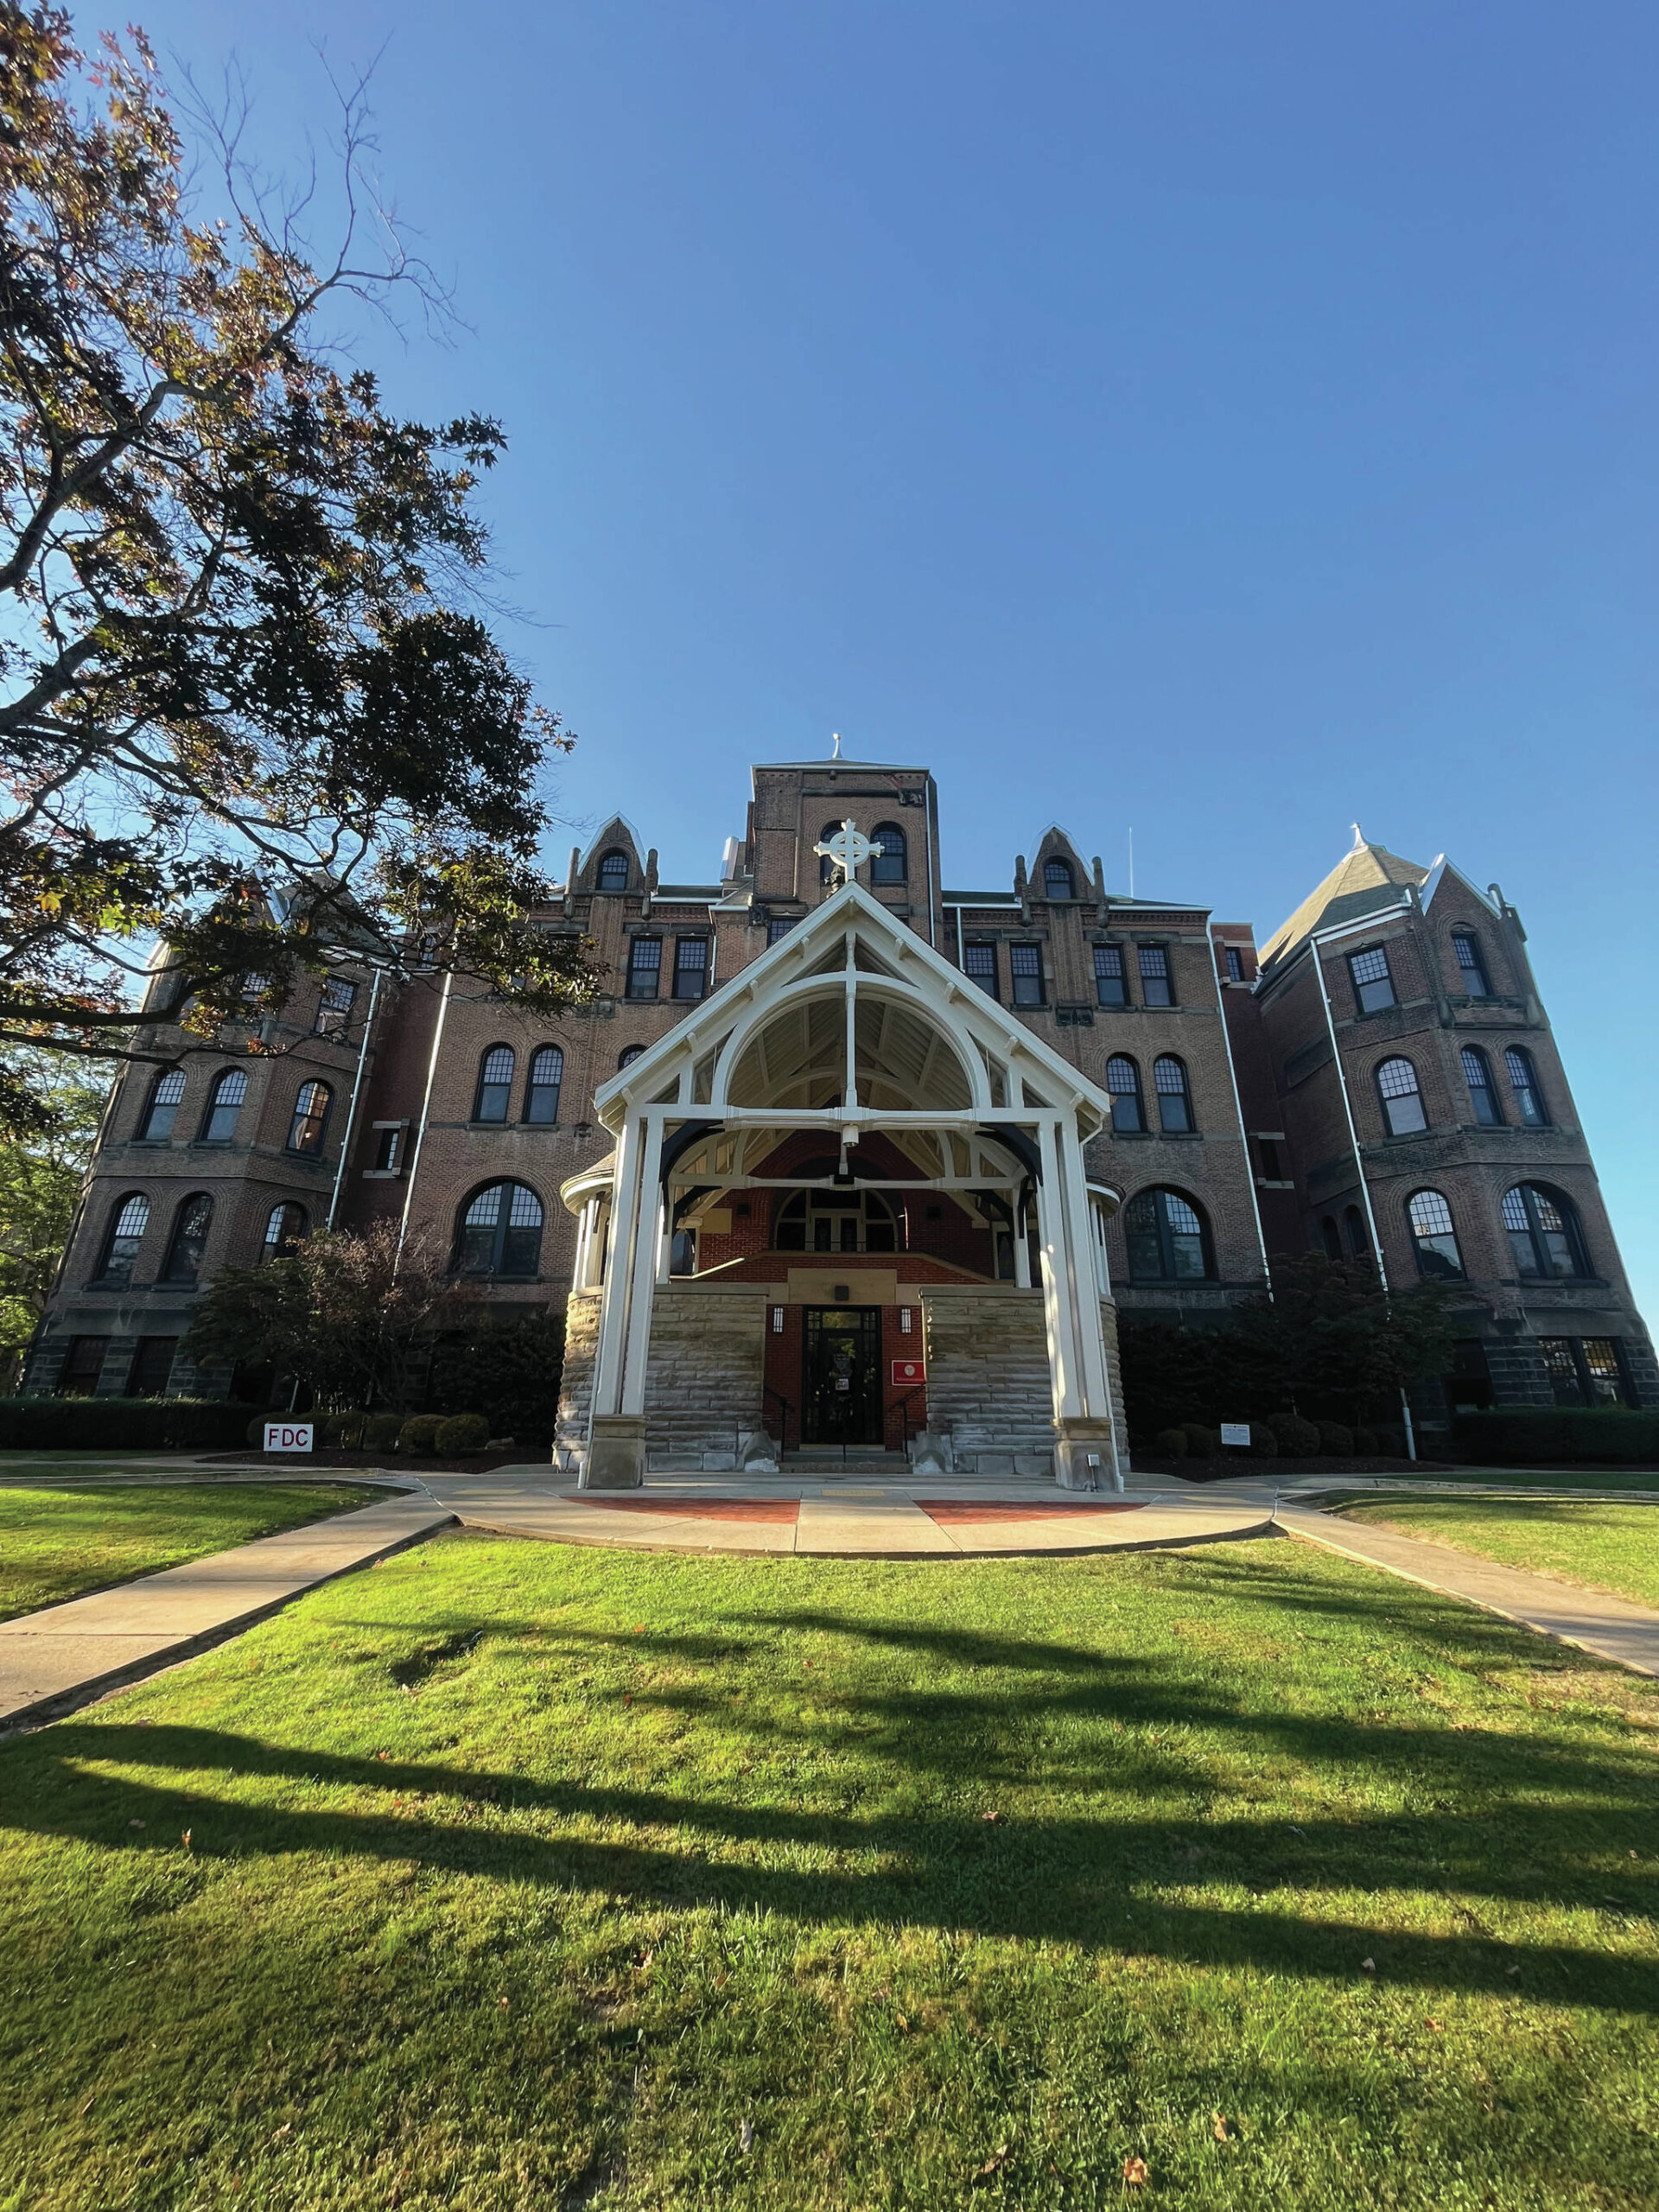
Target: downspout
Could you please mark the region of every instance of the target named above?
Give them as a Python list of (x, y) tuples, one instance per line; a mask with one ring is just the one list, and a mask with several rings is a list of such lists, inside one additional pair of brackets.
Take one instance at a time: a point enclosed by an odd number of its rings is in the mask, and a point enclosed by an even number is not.
[(955, 909), (957, 964), (959, 972), (965, 972), (965, 967), (962, 913), (962, 906), (958, 904)]
[(453, 984), (454, 969), (447, 971), (437, 1016), (423, 1100), (420, 1123), (411, 1160), (398, 1237), (397, 1257), (400, 1261), (409, 1231), (413, 1198), (429, 1116), (429, 1108)]
[[(926, 838), (927, 863), (929, 940), (931, 948), (936, 949), (934, 869), (932, 850), (933, 818), (931, 810), (932, 780), (930, 773), (924, 786), (925, 817)], [(958, 909), (958, 927), (961, 922)]]
[(1270, 1269), (1248, 1138), (1243, 1118), (1242, 1102), (1230, 1044), (1230, 1026), (1225, 1014), (1219, 974), (1215, 963), (1216, 944), (1210, 939), (1210, 952), (1218, 1019), (1220, 1022), (1231, 1089), (1241, 1140), (1261, 1258), (1269, 1300), (1273, 1297)]
[[(1351, 1101), (1335, 1031), (1333, 1015), (1323, 970), (1319, 935), (1316, 931), (1310, 936), (1310, 947), (1319, 988), (1349, 1134), (1381, 1285), (1386, 1298), (1389, 1288), (1379, 1234), (1351, 1107)], [(1417, 1459), (1414, 1427), (1407, 1394), (1402, 1385), (1400, 1395), (1409, 1459)]]
[(331, 1231), (334, 1227), (351, 1152), (368, 1047), (376, 1015), (383, 975), (378, 967), (373, 973), (371, 997), (361, 1038), (338, 1166), (327, 1217), (327, 1226)]

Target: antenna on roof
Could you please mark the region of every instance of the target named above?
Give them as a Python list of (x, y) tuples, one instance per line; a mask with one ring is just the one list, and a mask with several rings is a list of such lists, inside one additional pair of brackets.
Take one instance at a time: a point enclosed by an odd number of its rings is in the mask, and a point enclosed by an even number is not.
[(1128, 894), (1132, 902), (1135, 896), (1135, 876), (1133, 830), (1131, 827), (1128, 831)]
[(841, 741), (839, 734), (832, 734), (833, 750), (831, 759), (840, 759)]
[(1351, 824), (1354, 834), (1354, 842), (1352, 849), (1357, 850), (1362, 849), (1365, 842), (1359, 824), (1356, 822)]

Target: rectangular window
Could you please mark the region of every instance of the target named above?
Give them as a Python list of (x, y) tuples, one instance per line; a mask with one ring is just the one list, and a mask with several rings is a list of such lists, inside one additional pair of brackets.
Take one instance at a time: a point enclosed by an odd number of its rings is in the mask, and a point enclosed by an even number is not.
[(1040, 1007), (1045, 1003), (1041, 949), (1039, 944), (1016, 944), (1009, 946), (1014, 1002), (1016, 1007)]
[(79, 1336), (70, 1338), (57, 1387), (58, 1395), (68, 1396), (92, 1395), (99, 1382), (109, 1341), (108, 1338)]
[(1241, 948), (1230, 944), (1224, 947), (1225, 969), (1227, 980), (1240, 982), (1245, 979), (1243, 956)]
[(1268, 1181), (1277, 1182), (1284, 1179), (1278, 1143), (1274, 1141), (1258, 1137), (1257, 1143), (1262, 1174)]
[(1104, 1007), (1122, 1007), (1128, 1003), (1123, 953), (1119, 946), (1096, 945), (1092, 953), (1098, 1003)]
[(767, 920), (767, 946), (774, 945), (794, 927), (798, 918), (795, 917), (772, 915)]
[(707, 938), (680, 938), (677, 941), (673, 993), (675, 1000), (700, 1000), (704, 995), (708, 966), (709, 945)]
[(130, 1371), (126, 1395), (137, 1398), (159, 1398), (165, 1395), (171, 1373), (178, 1342), (177, 1337), (147, 1337), (140, 1339)]
[(1173, 1004), (1167, 951), (1161, 945), (1142, 945), (1138, 948), (1138, 966), (1141, 986), (1142, 1002), (1148, 1007), (1166, 1007)]
[(378, 1127), (375, 1132), (375, 1148), (372, 1172), (378, 1174), (394, 1174), (397, 1170), (402, 1147), (403, 1125)]
[(998, 997), (996, 947), (993, 942), (968, 942), (963, 948), (963, 973), (995, 1000)]
[(663, 945), (659, 939), (638, 938), (632, 941), (627, 976), (626, 996), (632, 1000), (653, 1000), (658, 997)]
[(1349, 966), (1359, 1012), (1367, 1014), (1392, 1006), (1396, 1002), (1387, 953), (1381, 946), (1349, 956)]
[(1584, 1339), (1581, 1344), (1584, 1376), (1590, 1403), (1618, 1406), (1630, 1402), (1618, 1339)]
[(359, 988), (354, 982), (338, 977), (330, 977), (324, 982), (315, 1024), (315, 1033), (326, 1036), (340, 1033), (348, 1024)]
[(1482, 997), (1492, 995), (1478, 938), (1466, 931), (1453, 932), (1452, 942), (1462, 990), (1471, 997)]
[(1538, 1349), (1545, 1367), (1555, 1404), (1566, 1406), (1582, 1405), (1586, 1401), (1586, 1394), (1580, 1382), (1578, 1365), (1573, 1355), (1573, 1344), (1571, 1339), (1538, 1339)]

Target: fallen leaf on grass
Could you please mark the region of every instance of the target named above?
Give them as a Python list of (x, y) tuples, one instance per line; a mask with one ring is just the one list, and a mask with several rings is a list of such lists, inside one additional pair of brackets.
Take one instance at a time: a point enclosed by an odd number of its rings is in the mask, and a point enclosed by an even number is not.
[(1009, 2153), (1009, 2145), (1004, 2144), (998, 2146), (997, 2150), (982, 2164), (976, 2171), (976, 2178), (988, 2177), (995, 2174), (1007, 2162)]
[(1362, 1961), (1362, 1970), (1370, 1973), (1374, 1973), (1376, 1969), (1376, 1962), (1373, 1957), (1368, 1956)]
[(1429, 2015), (1427, 2018), (1427, 2024), (1430, 2031), (1437, 2034), (1443, 2032), (1443, 2024), (1438, 2019)]
[(994, 1809), (987, 1811), (982, 1815), (982, 1821), (991, 1825), (1001, 1821), (1003, 1816), (1000, 1810)]
[(1228, 2123), (1224, 2115), (1219, 2112), (1214, 2112), (1212, 2115), (1212, 2132), (1215, 2140), (1219, 2143), (1229, 2140)]
[(137, 1830), (143, 1830), (147, 1824), (143, 1819), (134, 1818), (128, 1822), (129, 1827)]
[(188, 1851), (191, 1849), (192, 1844), (193, 1829), (188, 1828), (181, 1832), (181, 1843), (184, 1849)]
[(276, 2129), (270, 2139), (274, 2142), (283, 2140), (292, 2133), (292, 2121), (285, 2121)]
[(1131, 2156), (1125, 2158), (1122, 2168), (1122, 2177), (1124, 2183), (1131, 2186), (1143, 2185), (1147, 2178), (1148, 2171), (1146, 2161), (1138, 2156)]
[(509, 2009), (510, 2000), (508, 1997), (503, 1995), (499, 2000), (499, 2005), (500, 2009)]
[(746, 2117), (741, 2123), (739, 2130), (739, 2147), (741, 2154), (747, 2156), (752, 2152), (754, 2139), (754, 2131), (749, 2120)]
[(97, 2091), (88, 2096), (79, 2108), (77, 2117), (85, 2117), (89, 2113), (96, 2099)]

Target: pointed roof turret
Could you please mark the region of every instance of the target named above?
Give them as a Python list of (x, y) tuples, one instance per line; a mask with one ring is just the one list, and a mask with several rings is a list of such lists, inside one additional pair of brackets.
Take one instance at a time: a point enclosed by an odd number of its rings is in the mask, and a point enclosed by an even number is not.
[(1259, 963), (1264, 971), (1284, 960), (1314, 931), (1400, 906), (1408, 887), (1421, 889), (1429, 878), (1430, 870), (1364, 838), (1356, 823), (1354, 844), (1340, 862), (1270, 938), (1262, 949)]

